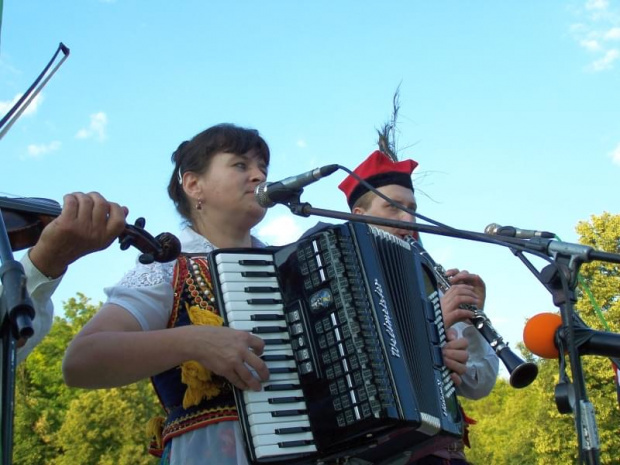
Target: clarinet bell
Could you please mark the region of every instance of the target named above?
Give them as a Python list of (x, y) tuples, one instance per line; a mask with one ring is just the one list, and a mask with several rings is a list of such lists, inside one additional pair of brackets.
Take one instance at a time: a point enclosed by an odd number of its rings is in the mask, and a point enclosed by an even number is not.
[(526, 362), (514, 353), (511, 349), (506, 346), (498, 355), (498, 356), (502, 361), (510, 374), (509, 383), (514, 388), (523, 388), (528, 386), (536, 379), (538, 372), (538, 368), (536, 364), (531, 362)]

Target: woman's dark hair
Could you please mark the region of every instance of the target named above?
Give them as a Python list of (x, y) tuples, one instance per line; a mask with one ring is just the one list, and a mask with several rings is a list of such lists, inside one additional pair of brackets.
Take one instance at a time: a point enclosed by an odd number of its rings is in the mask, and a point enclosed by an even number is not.
[(181, 183), (183, 174), (189, 171), (199, 174), (206, 172), (214, 155), (223, 152), (241, 155), (253, 149), (257, 151), (259, 155), (268, 166), (270, 155), (268, 145), (256, 130), (239, 127), (232, 124), (224, 123), (213, 126), (198, 134), (188, 141), (181, 143), (171, 157), (175, 167), (172, 173), (168, 187), (168, 193), (180, 215), (187, 220), (191, 220), (192, 207), (184, 191)]

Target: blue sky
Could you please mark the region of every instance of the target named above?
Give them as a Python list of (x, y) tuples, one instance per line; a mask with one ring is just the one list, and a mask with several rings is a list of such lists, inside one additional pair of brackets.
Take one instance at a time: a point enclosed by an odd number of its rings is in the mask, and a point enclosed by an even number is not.
[[(226, 121), (259, 129), (272, 148), (271, 181), (335, 162), (352, 169), (376, 148), (376, 130), (390, 117), (392, 96), (400, 83), (401, 109), (397, 136), (401, 155), (419, 161), (414, 177), (420, 213), (457, 228), (481, 232), (490, 223), (553, 231), (565, 241), (576, 242), (575, 224), (606, 211), (618, 215), (620, 168), (620, 1), (596, 0), (531, 2), (387, 1), (247, 1), (211, 2), (192, 0), (178, 2), (5, 0), (0, 45), (0, 116), (24, 92), (46, 64), (61, 41), (71, 49), (70, 56), (36, 100), (0, 142), (0, 195), (43, 197), (61, 201), (64, 192), (95, 191), (130, 208), (129, 222), (145, 216), (150, 233), (178, 232), (180, 221), (165, 191), (172, 167), (170, 156), (179, 143), (210, 125)], [(543, 311), (554, 311), (550, 295), (508, 249), (427, 234), (423, 243), (439, 263), (479, 273), (488, 284), (487, 315), (512, 347), (521, 340), (525, 319)], [(96, 301), (105, 300), (101, 289), (116, 282), (137, 257), (134, 251), (121, 252), (115, 244), (105, 251), (85, 258), (71, 268), (54, 298), (57, 307), (80, 291)], [(275, 206), (255, 232), (273, 245), (291, 242), (321, 218), (297, 219), (284, 206)], [(337, 186), (346, 174), (340, 171), (306, 188), (302, 199), (315, 207), (346, 211), (347, 205)]]

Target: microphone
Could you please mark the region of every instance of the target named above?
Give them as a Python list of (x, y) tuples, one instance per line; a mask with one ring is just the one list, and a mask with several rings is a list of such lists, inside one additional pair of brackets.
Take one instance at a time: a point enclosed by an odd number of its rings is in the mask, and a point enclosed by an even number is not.
[(555, 342), (556, 333), (559, 329), (562, 323), (561, 316), (551, 313), (540, 313), (529, 319), (526, 324), (523, 331), (523, 341), (525, 345), (531, 352), (540, 357), (550, 359), (557, 359), (559, 356), (559, 351)]
[[(565, 343), (565, 336), (562, 327), (562, 320), (559, 315), (550, 313), (541, 313), (528, 320), (523, 332), (523, 341), (526, 347), (533, 353), (543, 358), (556, 359), (560, 357), (557, 342), (561, 340)], [(598, 355), (608, 357), (620, 357), (620, 334), (594, 330), (588, 327), (579, 317), (575, 316), (574, 325), (575, 342), (580, 355)]]
[(487, 225), (484, 231), (487, 234), (524, 239), (539, 238), (546, 238), (550, 239), (555, 238), (555, 234), (551, 232), (521, 229), (510, 226), (502, 226), (496, 223), (492, 223)]
[(288, 202), (292, 196), (300, 194), (304, 187), (314, 182), (335, 172), (340, 166), (336, 164), (321, 167), (296, 176), (292, 176), (276, 182), (264, 182), (257, 185), (255, 189), (255, 197), (259, 205), (265, 208), (269, 208), (273, 206), (277, 203)]

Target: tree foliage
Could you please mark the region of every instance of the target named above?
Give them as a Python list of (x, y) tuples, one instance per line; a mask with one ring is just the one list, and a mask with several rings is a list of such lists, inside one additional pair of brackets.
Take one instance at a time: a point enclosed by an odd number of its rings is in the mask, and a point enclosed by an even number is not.
[[(554, 393), (559, 380), (558, 360), (537, 360), (539, 375), (533, 384), (521, 390), (512, 389), (506, 381), (500, 379), (490, 396), (478, 401), (464, 401), (466, 412), (479, 422), (470, 428), (472, 432), (472, 448), (467, 451), (468, 459), (476, 464), (565, 464), (578, 463), (578, 446), (573, 414), (560, 414), (556, 406)], [(581, 356), (588, 397), (595, 409), (595, 417), (598, 430), (602, 464), (616, 464), (620, 455), (620, 408), (616, 392), (611, 361), (605, 357)], [(580, 269), (583, 285), (579, 288), (576, 309), (587, 324), (595, 329), (618, 332), (620, 328), (620, 267), (616, 264), (599, 261), (583, 264)], [(577, 224), (576, 229), (580, 236), (580, 242), (600, 251), (620, 253), (620, 215), (603, 214)], [(595, 310), (595, 306), (600, 307), (600, 316)], [(595, 304), (590, 300), (587, 289), (592, 296)]]
[(63, 382), (61, 369), (62, 361), (67, 345), (98, 309), (84, 295), (78, 294), (77, 299), (73, 298), (64, 305), (65, 317), (56, 317), (50, 333), (19, 367), (16, 373), (13, 464), (18, 465), (51, 464), (56, 465), (95, 464), (104, 465), (144, 465), (155, 462), (146, 452), (147, 439), (145, 433), (145, 423), (160, 410), (148, 381), (117, 389), (89, 391), (69, 388)]

